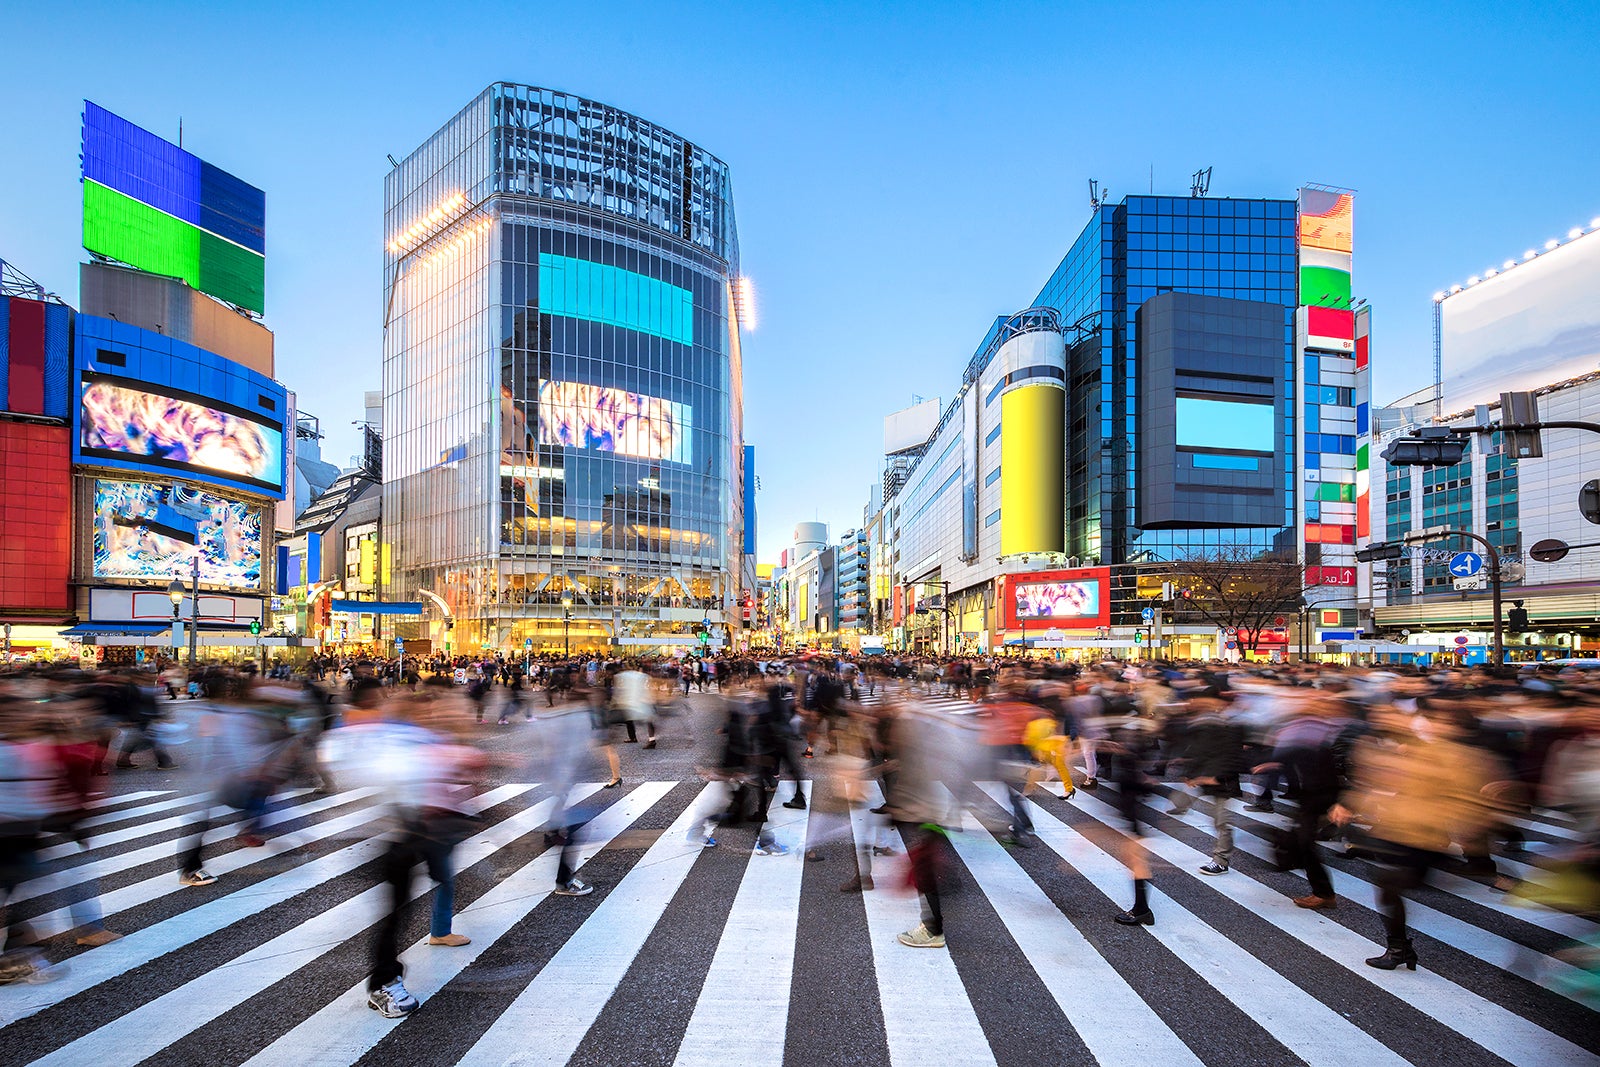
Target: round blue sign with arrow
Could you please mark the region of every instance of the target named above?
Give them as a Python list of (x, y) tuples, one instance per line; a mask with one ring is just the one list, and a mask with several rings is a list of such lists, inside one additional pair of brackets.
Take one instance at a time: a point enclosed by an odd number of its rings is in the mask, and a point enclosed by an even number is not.
[(1475, 575), (1483, 568), (1483, 558), (1475, 552), (1463, 551), (1452, 556), (1449, 566), (1449, 570), (1454, 577), (1461, 578), (1471, 577)]

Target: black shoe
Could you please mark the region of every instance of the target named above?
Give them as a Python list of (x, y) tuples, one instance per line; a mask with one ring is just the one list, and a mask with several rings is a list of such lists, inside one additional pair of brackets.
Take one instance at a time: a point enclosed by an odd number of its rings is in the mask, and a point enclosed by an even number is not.
[(1267, 813), (1275, 813), (1275, 808), (1272, 802), (1260, 802), (1258, 801), (1245, 806), (1245, 811)]
[(1366, 965), (1379, 969), (1389, 971), (1404, 966), (1415, 972), (1418, 958), (1411, 941), (1407, 939), (1401, 944), (1390, 944), (1383, 955), (1365, 959)]
[(1147, 926), (1155, 924), (1153, 914), (1149, 909), (1137, 912), (1129, 911), (1120, 912), (1114, 916), (1114, 921), (1122, 925), (1131, 926), (1145, 925)]
[(655, 749), (657, 743), (656, 739), (652, 737), (645, 742), (643, 746), (644, 749)]
[(887, 803), (870, 809), (870, 813), (882, 815), (888, 813), (889, 809)]
[(806, 801), (803, 795), (797, 794), (794, 798), (789, 801), (784, 802), (783, 806), (790, 809), (803, 810), (807, 807)]

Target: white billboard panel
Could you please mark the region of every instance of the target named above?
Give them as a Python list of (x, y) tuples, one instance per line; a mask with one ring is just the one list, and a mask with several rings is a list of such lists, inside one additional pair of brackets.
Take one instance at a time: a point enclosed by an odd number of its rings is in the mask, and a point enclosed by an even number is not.
[(1445, 299), (1441, 309), (1444, 411), (1451, 414), (1497, 400), (1502, 391), (1529, 390), (1600, 369), (1600, 235), (1600, 230), (1583, 236)]
[(937, 426), (942, 412), (941, 400), (935, 397), (891, 414), (884, 419), (884, 455), (891, 455), (918, 447), (926, 442)]

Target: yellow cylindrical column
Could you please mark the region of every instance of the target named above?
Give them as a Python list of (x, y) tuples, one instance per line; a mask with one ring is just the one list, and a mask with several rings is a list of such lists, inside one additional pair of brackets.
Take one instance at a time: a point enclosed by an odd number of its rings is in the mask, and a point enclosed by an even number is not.
[(1037, 552), (1060, 552), (1064, 550), (1064, 442), (1065, 390), (1052, 385), (1038, 384), (1012, 389), (1001, 396), (1001, 556)]

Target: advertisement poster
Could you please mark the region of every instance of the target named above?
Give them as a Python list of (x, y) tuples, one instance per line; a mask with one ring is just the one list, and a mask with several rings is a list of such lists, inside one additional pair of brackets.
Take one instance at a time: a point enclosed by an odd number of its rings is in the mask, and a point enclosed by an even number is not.
[(540, 445), (598, 450), (662, 462), (691, 463), (691, 415), (689, 406), (617, 388), (547, 380), (539, 385), (538, 438)]
[[(95, 484), (95, 515), (93, 537), (93, 577), (107, 579), (167, 580), (190, 577), (195, 552), (200, 552), (200, 580), (210, 585), (254, 589), (260, 587), (262, 564), (261, 511), (244, 504), (190, 489), (176, 495), (172, 487), (147, 483), (98, 480)], [(187, 541), (191, 527), (195, 542)], [(199, 519), (186, 519), (196, 513)]]
[(131, 385), (86, 375), (82, 384), (80, 423), (80, 449), (87, 455), (144, 459), (158, 465), (224, 476), (277, 490), (283, 485), (283, 434), (278, 428), (193, 401), (142, 390)]

